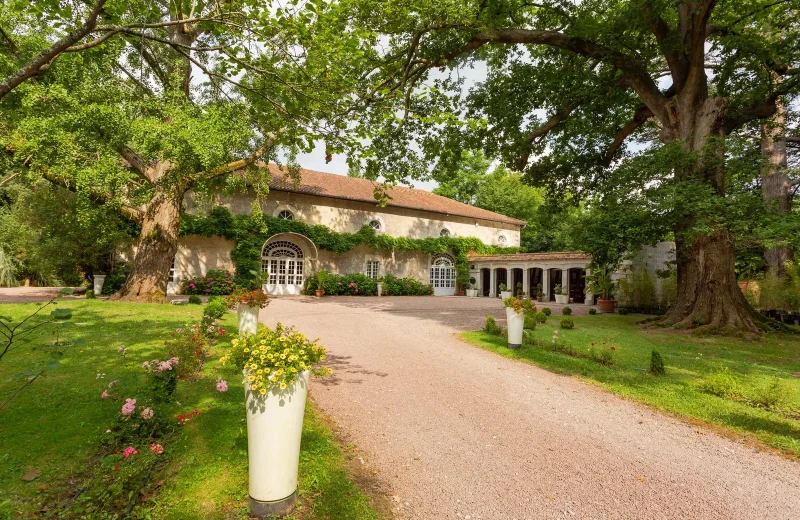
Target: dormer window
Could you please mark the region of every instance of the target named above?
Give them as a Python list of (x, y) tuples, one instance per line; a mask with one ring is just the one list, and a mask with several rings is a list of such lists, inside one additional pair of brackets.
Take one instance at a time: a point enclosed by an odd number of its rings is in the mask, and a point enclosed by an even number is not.
[(288, 221), (294, 220), (294, 214), (289, 210), (282, 210), (278, 213), (277, 218), (281, 220), (290, 220)]

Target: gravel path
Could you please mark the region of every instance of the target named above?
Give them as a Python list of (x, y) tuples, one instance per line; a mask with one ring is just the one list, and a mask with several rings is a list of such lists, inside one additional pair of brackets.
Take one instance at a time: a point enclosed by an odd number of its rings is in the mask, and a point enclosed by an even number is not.
[(281, 299), (273, 301), (261, 317), (266, 323), (289, 322), (327, 346), (335, 376), (312, 384), (312, 399), (339, 424), (347, 438), (366, 454), (366, 468), (376, 473), (395, 495), (397, 518), (494, 520), (548, 518), (597, 518), (800, 519), (800, 465), (680, 422), (580, 382), (470, 346), (453, 337), (454, 332), (478, 328), (488, 313), (503, 316), (497, 301), (460, 298), (401, 298), (371, 298)]

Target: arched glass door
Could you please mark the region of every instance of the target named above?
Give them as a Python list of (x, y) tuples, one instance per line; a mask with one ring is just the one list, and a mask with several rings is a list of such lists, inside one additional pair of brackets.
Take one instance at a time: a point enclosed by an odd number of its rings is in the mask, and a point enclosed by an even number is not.
[(302, 293), (304, 278), (304, 257), (302, 248), (290, 241), (280, 240), (265, 245), (262, 251), (262, 271), (269, 274), (268, 282), (264, 287), (265, 293), (278, 295), (298, 295)]
[(434, 289), (434, 295), (441, 296), (455, 295), (456, 280), (456, 276), (453, 257), (446, 254), (438, 254), (433, 256), (430, 271), (430, 283)]

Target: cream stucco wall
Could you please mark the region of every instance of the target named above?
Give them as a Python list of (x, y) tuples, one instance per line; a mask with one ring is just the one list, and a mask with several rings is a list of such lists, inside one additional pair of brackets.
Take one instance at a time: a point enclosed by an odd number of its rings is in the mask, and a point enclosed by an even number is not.
[[(498, 244), (498, 236), (506, 236), (506, 246), (520, 246), (520, 228), (512, 224), (403, 208), (391, 207), (382, 208), (375, 204), (272, 190), (261, 206), (264, 213), (275, 217), (283, 209), (291, 210), (296, 219), (311, 224), (321, 224), (339, 232), (355, 232), (374, 218), (382, 223), (382, 233), (397, 237), (419, 238), (438, 237), (441, 230), (446, 227), (452, 236), (477, 238), (487, 244)], [(202, 214), (215, 205), (226, 207), (234, 214), (250, 214), (254, 196), (250, 194), (238, 194), (230, 196), (217, 196), (211, 201), (199, 203), (188, 197), (186, 208), (191, 212)]]

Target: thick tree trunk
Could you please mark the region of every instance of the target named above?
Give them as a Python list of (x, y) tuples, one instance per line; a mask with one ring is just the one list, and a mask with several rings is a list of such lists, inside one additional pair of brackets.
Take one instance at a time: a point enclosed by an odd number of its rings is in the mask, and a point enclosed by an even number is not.
[[(782, 100), (778, 100), (776, 114), (762, 128), (761, 150), (765, 160), (764, 167), (762, 171), (762, 194), (769, 211), (782, 212), (791, 212), (791, 193), (792, 183), (787, 172), (787, 152), (785, 136), (786, 124), (786, 110)], [(792, 252), (790, 248), (784, 245), (778, 245), (769, 248), (765, 251), (764, 256), (768, 272), (781, 276), (785, 271), (785, 263), (792, 260)]]
[(135, 301), (158, 302), (166, 302), (166, 291), (171, 263), (177, 251), (178, 230), (182, 208), (184, 190), (175, 188), (175, 191), (164, 192), (159, 190), (147, 204), (144, 210), (140, 235), (135, 244), (133, 267), (124, 287), (114, 297), (115, 299)]
[[(692, 228), (691, 216), (695, 213), (690, 209), (685, 217), (680, 219), (676, 232), (676, 245), (678, 288), (677, 299), (663, 319), (662, 324), (680, 328), (700, 328), (704, 330), (721, 330), (727, 332), (761, 332), (762, 317), (750, 307), (738, 286), (735, 274), (735, 249), (731, 234), (721, 227), (707, 234), (688, 233)], [(676, 103), (672, 106), (677, 124), (664, 133), (664, 141), (680, 140), (688, 152), (697, 154), (697, 161), (692, 167), (676, 171), (676, 181), (681, 182), (702, 182), (712, 187), (716, 196), (723, 197), (725, 193), (725, 177), (722, 121), (727, 108), (726, 102), (719, 98), (711, 98), (693, 105)]]

